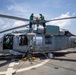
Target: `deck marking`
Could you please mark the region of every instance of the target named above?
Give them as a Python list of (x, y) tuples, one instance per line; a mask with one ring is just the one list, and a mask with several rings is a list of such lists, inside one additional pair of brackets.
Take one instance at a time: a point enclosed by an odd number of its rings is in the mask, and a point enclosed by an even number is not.
[(12, 61), (9, 65), (9, 67), (6, 72), (5, 74), (8, 75), (13, 75), (11, 74), (15, 71), (13, 69), (14, 65), (18, 65), (20, 63), (16, 63), (15, 60), (15, 59), (10, 60)]
[(18, 65), (20, 63), (18, 63), (13, 62), (9, 64), (9, 67), (13, 67), (14, 65)]
[(23, 68), (16, 71), (19, 72), (30, 70), (30, 69), (39, 67), (45, 64), (50, 60), (48, 59), (49, 60), (45, 60), (39, 64), (32, 66), (25, 68)]
[(6, 74), (6, 71), (2, 71), (4, 72), (0, 72), (0, 74)]
[[(47, 59), (42, 62), (36, 65), (24, 68), (20, 69), (19, 69), (15, 72), (21, 72), (29, 70), (33, 68), (36, 68), (41, 66), (47, 63), (50, 59)], [(12, 75), (12, 73), (14, 73), (16, 69), (10, 68), (9, 67), (7, 71), (0, 72), (0, 74), (10, 75)], [(11, 73), (10, 72), (11, 69)], [(10, 64), (9, 63), (9, 65), (10, 65)], [(8, 74), (8, 73), (9, 73), (10, 74)]]
[(13, 71), (13, 68), (8, 68), (6, 74), (7, 75), (12, 75)]

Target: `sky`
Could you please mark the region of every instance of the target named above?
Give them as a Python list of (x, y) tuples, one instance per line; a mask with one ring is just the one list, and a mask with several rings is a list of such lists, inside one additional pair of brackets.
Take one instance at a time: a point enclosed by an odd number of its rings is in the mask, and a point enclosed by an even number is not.
[[(40, 13), (44, 15), (45, 19), (45, 20), (49, 20), (57, 18), (61, 18), (73, 16), (76, 16), (76, 0), (0, 0), (0, 14), (5, 14), (15, 16), (21, 17), (29, 19), (30, 14), (33, 13), (35, 14), (33, 15), (39, 17), (39, 15)], [(66, 29), (73, 33), (74, 34), (76, 34), (76, 19), (74, 19), (70, 20), (72, 19), (68, 20), (56, 21), (47, 23), (47, 25), (56, 25), (60, 27), (61, 28)], [(23, 25), (27, 23), (27, 22), (16, 20), (0, 18), (0, 31), (10, 28)]]

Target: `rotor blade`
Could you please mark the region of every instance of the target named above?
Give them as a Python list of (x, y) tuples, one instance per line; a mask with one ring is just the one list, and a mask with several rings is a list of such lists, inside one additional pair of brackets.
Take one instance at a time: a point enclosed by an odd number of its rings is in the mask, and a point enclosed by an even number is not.
[(12, 28), (6, 30), (0, 31), (0, 33), (3, 33), (9, 31), (16, 29), (25, 27), (29, 25), (30, 24), (25, 24), (27, 25), (24, 25)]
[(13, 19), (17, 20), (26, 21), (31, 21), (28, 19), (22, 18), (14, 16), (7, 15), (1, 14), (0, 13), (0, 17), (5, 18)]
[(76, 16), (72, 17), (69, 17), (61, 18), (50, 20), (45, 21), (45, 22), (56, 21), (61, 20), (72, 19), (76, 19)]

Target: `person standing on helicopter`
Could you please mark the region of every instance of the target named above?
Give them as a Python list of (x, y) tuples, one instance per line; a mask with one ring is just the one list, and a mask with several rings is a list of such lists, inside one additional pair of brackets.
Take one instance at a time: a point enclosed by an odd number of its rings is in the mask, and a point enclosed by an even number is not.
[(33, 12), (30, 16), (30, 21), (31, 19), (30, 23), (29, 24), (29, 28), (32, 29), (32, 22), (31, 21), (34, 20), (34, 15), (33, 17), (34, 13)]
[[(40, 15), (40, 20), (44, 21), (45, 20), (44, 16), (42, 14), (38, 14)], [(46, 30), (46, 27), (45, 22), (42, 23), (42, 24), (44, 28), (44, 34)]]

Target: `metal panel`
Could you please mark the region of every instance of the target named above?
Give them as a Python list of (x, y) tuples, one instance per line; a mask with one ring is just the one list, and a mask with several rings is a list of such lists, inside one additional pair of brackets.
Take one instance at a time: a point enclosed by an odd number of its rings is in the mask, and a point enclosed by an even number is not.
[(59, 27), (57, 26), (47, 25), (46, 28), (46, 34), (57, 35), (59, 35)]

